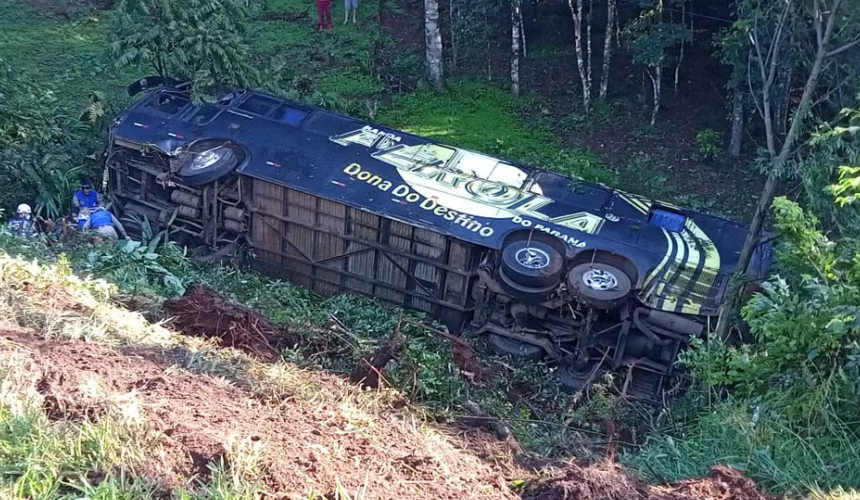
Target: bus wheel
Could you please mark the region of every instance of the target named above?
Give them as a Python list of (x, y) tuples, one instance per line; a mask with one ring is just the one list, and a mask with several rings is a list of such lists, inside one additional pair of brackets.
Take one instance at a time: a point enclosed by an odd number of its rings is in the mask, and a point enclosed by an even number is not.
[(193, 186), (201, 186), (215, 181), (232, 172), (242, 161), (244, 153), (241, 147), (236, 144), (225, 140), (205, 139), (191, 144), (185, 152), (181, 167), (178, 174), (186, 184)]
[(517, 240), (507, 245), (502, 249), (501, 262), (501, 272), (512, 282), (527, 288), (542, 289), (556, 286), (561, 280), (563, 273), (563, 259), (559, 252), (551, 246), (540, 241)]
[(573, 393), (587, 388), (591, 381), (589, 380), (593, 367), (586, 365), (579, 369), (571, 364), (562, 364), (556, 371), (556, 376), (559, 383), (565, 391)]
[(597, 262), (593, 263), (585, 263), (575, 266), (568, 274), (568, 291), (578, 301), (589, 306), (601, 309), (615, 309), (623, 304), (632, 290), (631, 278), (618, 268), (604, 263)]

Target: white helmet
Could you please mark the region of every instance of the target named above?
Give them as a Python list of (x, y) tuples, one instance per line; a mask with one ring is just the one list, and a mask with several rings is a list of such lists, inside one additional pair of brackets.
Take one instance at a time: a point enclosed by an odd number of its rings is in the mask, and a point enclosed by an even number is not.
[(22, 203), (17, 208), (17, 213), (25, 213), (30, 214), (31, 212), (31, 208), (28, 204)]

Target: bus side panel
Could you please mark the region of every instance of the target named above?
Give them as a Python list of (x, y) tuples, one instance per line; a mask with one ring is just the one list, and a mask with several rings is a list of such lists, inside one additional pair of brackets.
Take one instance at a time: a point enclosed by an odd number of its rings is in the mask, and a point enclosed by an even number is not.
[(476, 278), (476, 268), (484, 249), (428, 230), (349, 207), (341, 203), (321, 198), (257, 179), (244, 178), (245, 191), (249, 196), (252, 215), (249, 237), (255, 252), (254, 266), (266, 274), (287, 279), (324, 295), (348, 292), (367, 294), (404, 307), (424, 311), (455, 329), (468, 319), (471, 311), (469, 287)]

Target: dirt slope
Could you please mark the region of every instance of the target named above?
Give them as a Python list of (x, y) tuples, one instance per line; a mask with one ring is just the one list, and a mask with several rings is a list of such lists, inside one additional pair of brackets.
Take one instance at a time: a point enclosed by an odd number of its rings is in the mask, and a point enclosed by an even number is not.
[[(29, 359), (22, 367), (42, 397), (49, 416), (55, 419), (99, 419), (100, 407), (92, 402), (91, 389), (95, 384), (114, 395), (126, 394), (139, 399), (147, 425), (161, 437), (162, 452), (142, 465), (137, 473), (162, 482), (166, 489), (181, 485), (191, 477), (208, 474), (207, 465), (224, 456), (226, 444), (232, 439), (249, 438), (263, 443), (265, 471), (274, 498), (306, 498), (309, 491), (328, 493), (338, 480), (352, 491), (367, 484), (367, 499), (432, 499), (514, 498), (506, 480), (535, 477), (534, 471), (518, 470), (511, 460), (480, 458), (460, 436), (423, 428), (422, 423), (410, 422), (395, 412), (372, 418), (343, 401), (320, 398), (319, 402), (287, 398), (276, 406), (265, 404), (224, 380), (177, 370), (168, 353), (140, 348), (123, 348), (118, 351), (81, 341), (46, 340), (30, 332), (4, 328), (0, 333), (0, 358), (25, 349)], [(649, 486), (629, 476), (616, 464), (598, 464), (590, 467), (568, 466), (554, 471), (553, 478), (529, 489), (524, 498), (543, 500), (764, 500), (773, 499), (757, 490), (754, 484), (732, 468), (717, 466), (707, 478), (669, 486)], [(312, 383), (343, 385), (339, 379), (323, 375)]]
[[(338, 480), (352, 491), (367, 484), (367, 499), (398, 498), (470, 499), (475, 498), (510, 498), (500, 467), (486, 462), (459, 448), (454, 439), (392, 414), (372, 422), (346, 402), (286, 400), (276, 407), (267, 406), (230, 384), (214, 378), (177, 371), (170, 359), (160, 352), (130, 349), (119, 352), (83, 342), (46, 341), (28, 332), (0, 331), (0, 356), (12, 355), (7, 350), (25, 347), (30, 353), (26, 369), (39, 392), (45, 397), (45, 406), (52, 418), (98, 418), (99, 409), (90, 405), (87, 390), (96, 380), (100, 386), (116, 394), (133, 393), (141, 400), (145, 421), (162, 436), (163, 455), (153, 457), (137, 472), (163, 482), (166, 487), (179, 485), (194, 474), (207, 474), (206, 464), (218, 460), (228, 439), (249, 437), (263, 442), (269, 487), (284, 498), (306, 498), (311, 490), (324, 494), (333, 491)], [(329, 384), (338, 384), (338, 380), (328, 379)]]

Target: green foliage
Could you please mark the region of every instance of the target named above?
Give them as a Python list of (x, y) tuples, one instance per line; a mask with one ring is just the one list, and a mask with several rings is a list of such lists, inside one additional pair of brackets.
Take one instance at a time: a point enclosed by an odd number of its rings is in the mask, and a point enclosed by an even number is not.
[(692, 34), (688, 27), (681, 24), (665, 21), (661, 12), (655, 8), (643, 12), (637, 17), (633, 19), (625, 26), (624, 33), (626, 42), (632, 53), (634, 63), (641, 65), (649, 69), (655, 69), (659, 67), (663, 67), (668, 64), (671, 50), (683, 43), (690, 43)]
[(525, 110), (520, 106), (528, 106), (527, 100), (520, 103), (511, 101), (509, 93), (500, 88), (469, 80), (449, 80), (449, 92), (442, 94), (431, 91), (422, 91), (397, 99), (395, 107), (380, 111), (379, 119), (384, 123), (410, 132), (457, 146), (530, 164), (572, 176), (612, 183), (616, 180), (615, 176), (606, 170), (602, 161), (594, 154), (586, 151), (564, 147), (545, 123), (532, 115), (530, 127), (524, 127), (518, 115)]
[(845, 236), (855, 234), (860, 230), (860, 204), (854, 204), (860, 189), (860, 167), (860, 142), (857, 137), (860, 130), (860, 110), (845, 109), (832, 124), (824, 124), (813, 134), (808, 154), (801, 166), (806, 206), (820, 218), (825, 228), (834, 229)]
[[(706, 387), (706, 391), (692, 393), (689, 411), (672, 420), (672, 428), (654, 434), (640, 454), (625, 459), (650, 480), (673, 480), (702, 474), (712, 463), (727, 463), (746, 471), (752, 478), (778, 492), (806, 494), (806, 488), (860, 487), (857, 415), (860, 408), (860, 261), (856, 239), (831, 240), (821, 232), (817, 219), (796, 204), (782, 197), (775, 199), (775, 230), (782, 236), (777, 240), (775, 270), (779, 274), (761, 285), (761, 289), (741, 311), (756, 341), (750, 344), (731, 345), (712, 339), (697, 342), (681, 357), (694, 379)], [(716, 397), (730, 393), (729, 399)]]
[(586, 128), (600, 125), (609, 122), (615, 115), (618, 105), (616, 102), (605, 100), (600, 100), (592, 105), (591, 109), (587, 112), (581, 112), (575, 111), (570, 113), (563, 118), (561, 122), (561, 127), (566, 133), (573, 132)]
[(246, 87), (253, 85), (256, 70), (251, 66), (252, 54), (244, 34), (244, 12), (231, 0), (121, 0), (112, 30), (111, 54), (115, 57), (117, 68), (133, 65), (149, 66), (158, 74), (192, 81), (196, 94), (203, 95), (217, 85), (222, 84)]
[(719, 154), (721, 147), (722, 139), (722, 135), (718, 132), (712, 129), (705, 129), (696, 134), (696, 141), (698, 149), (698, 156), (703, 159), (713, 159)]
[(161, 254), (157, 252), (161, 235), (144, 242), (129, 240), (122, 240), (118, 243), (106, 242), (95, 244), (86, 254), (83, 268), (117, 284), (122, 290), (134, 293), (146, 293), (170, 297), (181, 295), (185, 290), (182, 280), (170, 271), (168, 267), (185, 267), (185, 250), (172, 242), (163, 243)]
[(764, 283), (761, 291), (741, 311), (757, 340), (754, 344), (730, 347), (715, 342), (692, 350), (687, 359), (697, 377), (713, 386), (730, 386), (737, 395), (779, 400), (784, 416), (797, 422), (816, 423), (827, 416), (826, 410), (843, 416), (860, 409), (856, 402), (860, 392), (860, 344), (860, 258), (855, 245), (840, 245), (830, 241), (819, 232), (817, 220), (786, 199), (775, 199), (776, 227), (784, 237), (777, 248), (777, 269), (787, 276)]
[(87, 159), (89, 147), (84, 139), (90, 130), (86, 124), (69, 116), (52, 90), (44, 87), (27, 78), (0, 60), (0, 166), (0, 199), (10, 210), (19, 203), (26, 202), (32, 205), (37, 215), (58, 218), (67, 211), (73, 186), (77, 185), (81, 174), (94, 172), (95, 164)]

